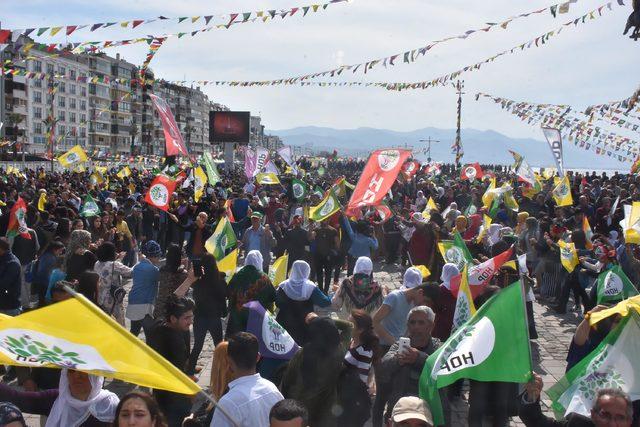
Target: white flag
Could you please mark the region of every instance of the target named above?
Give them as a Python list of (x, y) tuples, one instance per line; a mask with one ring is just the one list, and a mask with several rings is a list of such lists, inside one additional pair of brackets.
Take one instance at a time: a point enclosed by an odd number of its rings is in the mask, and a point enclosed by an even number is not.
[(269, 152), (266, 148), (262, 147), (257, 147), (256, 152), (256, 166), (253, 173), (254, 178), (258, 173), (262, 172), (265, 167), (269, 161)]
[(289, 165), (294, 175), (298, 175), (298, 170), (294, 160), (292, 150), (290, 146), (284, 146), (278, 150), (278, 153), (283, 160)]
[(560, 176), (564, 176), (563, 160), (563, 156), (562, 139), (559, 129), (555, 128), (549, 128), (543, 127), (542, 130), (551, 150), (559, 172)]

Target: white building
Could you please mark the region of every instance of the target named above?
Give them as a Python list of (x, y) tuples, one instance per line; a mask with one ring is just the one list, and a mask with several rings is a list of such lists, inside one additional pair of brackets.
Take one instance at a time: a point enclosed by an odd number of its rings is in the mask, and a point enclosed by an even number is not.
[[(44, 122), (51, 113), (56, 122), (55, 129), (56, 151), (65, 151), (77, 144), (87, 147), (87, 130), (89, 126), (88, 93), (88, 80), (89, 70), (87, 65), (81, 62), (77, 56), (63, 56), (53, 57), (40, 51), (32, 49), (29, 54), (37, 59), (29, 60), (27, 67), (29, 71), (47, 74), (44, 79), (33, 78), (24, 80), (28, 99), (26, 133), (26, 151), (36, 153), (46, 153), (49, 149), (46, 136), (47, 126)], [(53, 97), (50, 93), (50, 87), (55, 87), (55, 92)]]

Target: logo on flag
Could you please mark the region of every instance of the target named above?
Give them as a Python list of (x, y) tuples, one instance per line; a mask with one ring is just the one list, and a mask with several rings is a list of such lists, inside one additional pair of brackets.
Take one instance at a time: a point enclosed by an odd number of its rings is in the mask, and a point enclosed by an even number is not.
[(166, 205), (168, 202), (169, 196), (167, 188), (162, 184), (159, 183), (152, 186), (149, 191), (149, 195), (154, 205)]
[(495, 344), (496, 332), (493, 324), (488, 317), (483, 317), (476, 323), (462, 327), (462, 333), (456, 335), (456, 339), (450, 342), (442, 352), (436, 361), (431, 375), (433, 379), (440, 375), (448, 375), (458, 371), (478, 365), (485, 361), (491, 354)]
[(249, 309), (249, 314), (247, 324), (247, 331), (253, 334), (258, 338), (259, 350), (260, 354), (264, 357), (276, 359), (288, 360), (292, 358), (299, 349), (299, 347), (291, 336), (264, 308), (258, 301), (251, 301), (243, 306)]
[(334, 211), (335, 207), (335, 201), (333, 197), (329, 197), (326, 202), (322, 207), (319, 212), (319, 215), (323, 217), (329, 215)]
[(293, 193), (295, 198), (298, 199), (302, 198), (304, 194), (304, 187), (299, 183), (294, 183), (293, 186)]
[(465, 168), (465, 173), (466, 177), (470, 180), (474, 180), (476, 178), (477, 172), (475, 167), (473, 166), (469, 166)]
[(99, 370), (107, 372), (115, 372), (114, 368), (106, 362), (102, 356), (91, 346), (78, 344), (40, 332), (26, 329), (8, 329), (0, 331), (0, 352), (22, 365), (38, 367), (48, 364), (53, 364), (71, 369), (86, 369)]
[(604, 290), (603, 292), (604, 296), (614, 296), (622, 293), (624, 286), (621, 278), (617, 274), (610, 270), (606, 275), (604, 281)]
[(451, 263), (457, 265), (459, 272), (463, 269), (466, 262), (463, 254), (460, 248), (456, 247), (457, 246), (452, 246), (446, 251), (444, 256), (446, 263)]
[(378, 155), (378, 164), (381, 169), (386, 172), (391, 170), (397, 166), (400, 159), (400, 152), (397, 150), (382, 150)]

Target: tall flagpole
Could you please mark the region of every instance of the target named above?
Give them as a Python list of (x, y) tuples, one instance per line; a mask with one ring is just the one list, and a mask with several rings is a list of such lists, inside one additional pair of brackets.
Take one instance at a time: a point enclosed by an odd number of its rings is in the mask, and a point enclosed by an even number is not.
[(460, 169), (460, 161), (464, 153), (462, 149), (461, 140), (461, 120), (462, 102), (462, 98), (464, 86), (464, 81), (458, 80), (455, 86), (458, 95), (457, 108), (457, 121), (456, 138), (454, 146), (455, 152), (455, 165), (456, 169)]

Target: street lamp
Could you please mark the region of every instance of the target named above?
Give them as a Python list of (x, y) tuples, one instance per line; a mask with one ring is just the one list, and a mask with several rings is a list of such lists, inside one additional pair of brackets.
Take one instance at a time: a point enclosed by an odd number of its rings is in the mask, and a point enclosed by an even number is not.
[(427, 162), (430, 163), (431, 161), (431, 143), (436, 143), (441, 141), (437, 140), (433, 140), (429, 135), (428, 139), (422, 139), (418, 141), (421, 142), (426, 142), (428, 143), (427, 154)]

